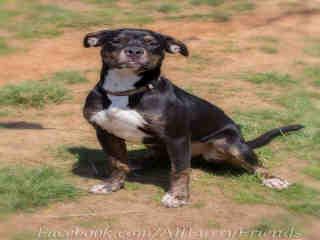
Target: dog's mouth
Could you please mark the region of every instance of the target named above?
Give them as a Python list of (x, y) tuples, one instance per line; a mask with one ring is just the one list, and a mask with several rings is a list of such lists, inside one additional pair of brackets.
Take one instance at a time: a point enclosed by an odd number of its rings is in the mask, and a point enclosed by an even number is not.
[(128, 61), (121, 63), (120, 64), (121, 67), (124, 68), (139, 68), (144, 66), (146, 64), (139, 62), (141, 61), (133, 60), (128, 60)]
[(148, 65), (148, 61), (139, 59), (126, 59), (128, 60), (119, 62), (119, 66), (122, 68), (140, 69), (144, 68)]

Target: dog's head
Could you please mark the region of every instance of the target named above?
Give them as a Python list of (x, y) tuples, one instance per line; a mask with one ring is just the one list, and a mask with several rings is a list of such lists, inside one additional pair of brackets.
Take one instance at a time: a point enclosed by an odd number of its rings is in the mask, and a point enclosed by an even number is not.
[(102, 47), (101, 54), (103, 61), (109, 68), (130, 68), (135, 70), (141, 72), (153, 69), (161, 65), (165, 52), (172, 53), (179, 53), (185, 56), (188, 56), (188, 50), (185, 44), (175, 38), (148, 30), (138, 29), (120, 29), (116, 30), (104, 30), (87, 34), (84, 39), (84, 47)]

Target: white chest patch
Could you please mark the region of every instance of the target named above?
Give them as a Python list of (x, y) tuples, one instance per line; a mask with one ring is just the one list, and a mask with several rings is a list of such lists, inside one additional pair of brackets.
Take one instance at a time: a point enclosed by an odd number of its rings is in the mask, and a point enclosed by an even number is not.
[[(141, 143), (143, 137), (147, 135), (138, 128), (143, 126), (146, 123), (143, 117), (136, 111), (128, 107), (129, 100), (129, 96), (121, 96), (107, 95), (111, 102), (111, 105), (106, 109), (95, 114), (91, 119), (91, 120), (110, 133), (116, 136), (131, 142), (137, 143)], [(128, 69), (122, 69), (120, 70), (110, 70), (104, 81), (103, 88), (113, 92), (129, 90), (134, 88), (134, 84), (141, 78)]]

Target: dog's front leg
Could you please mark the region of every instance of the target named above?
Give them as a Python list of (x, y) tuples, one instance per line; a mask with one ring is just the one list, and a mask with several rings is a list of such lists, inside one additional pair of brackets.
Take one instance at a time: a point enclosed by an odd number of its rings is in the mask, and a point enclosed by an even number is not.
[(90, 190), (91, 193), (101, 194), (105, 194), (113, 192), (118, 190), (124, 186), (125, 179), (128, 172), (129, 172), (128, 159), (125, 141), (111, 134), (97, 126), (96, 129), (97, 137), (104, 151), (107, 155), (107, 161), (108, 167), (107, 171), (110, 173), (109, 178), (105, 180), (103, 184), (93, 186)]
[(190, 174), (191, 170), (190, 166), (191, 162), (191, 148), (190, 137), (185, 136), (185, 137), (176, 138), (172, 139), (166, 139), (165, 143), (171, 162), (171, 173), (170, 186), (169, 190), (162, 199), (162, 203), (167, 207), (178, 207), (187, 204), (189, 197), (189, 190)]

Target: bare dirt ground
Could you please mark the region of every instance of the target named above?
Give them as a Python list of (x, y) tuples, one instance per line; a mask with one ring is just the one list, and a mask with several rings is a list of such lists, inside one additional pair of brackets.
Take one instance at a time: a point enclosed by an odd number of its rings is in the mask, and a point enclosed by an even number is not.
[[(175, 56), (168, 56), (164, 68), (164, 74), (179, 86), (191, 88), (192, 92), (215, 103), (230, 113), (236, 110), (246, 109), (252, 105), (264, 108), (272, 107), (280, 108), (259, 95), (255, 84), (232, 77), (237, 73), (253, 70), (261, 71), (291, 69), (295, 62), (301, 59), (316, 63), (316, 59), (306, 57), (302, 50), (305, 36), (320, 35), (320, 14), (316, 12), (311, 14), (292, 13), (276, 18), (278, 13), (265, 14), (266, 9), (257, 9), (253, 15), (236, 18), (226, 23), (178, 21), (158, 21), (145, 27), (179, 37), (188, 44), (191, 54), (190, 60)], [(221, 229), (235, 230), (240, 228), (247, 229), (258, 223), (261, 217), (272, 218), (285, 214), (286, 210), (274, 206), (237, 204), (230, 199), (216, 186), (210, 187), (210, 191), (197, 187), (192, 188), (191, 205), (180, 209), (165, 209), (153, 197), (159, 194), (159, 186), (167, 185), (166, 174), (160, 174), (159, 180), (147, 177), (142, 187), (135, 191), (123, 190), (108, 196), (86, 195), (75, 201), (52, 204), (48, 207), (39, 209), (34, 212), (14, 214), (7, 217), (0, 227), (0, 239), (9, 239), (15, 231), (37, 232), (44, 239), (48, 231), (69, 231), (78, 227), (81, 231), (107, 228), (112, 234), (130, 232), (139, 230), (153, 231), (154, 237), (126, 237), (118, 239), (170, 239), (167, 229), (175, 230), (186, 226), (195, 231), (202, 229), (216, 230)], [(64, 169), (71, 168), (70, 162), (57, 161), (47, 149), (51, 146), (68, 145), (99, 149), (92, 129), (83, 119), (81, 113), (82, 104), (87, 93), (97, 80), (100, 61), (97, 49), (83, 49), (82, 44), (82, 37), (87, 32), (71, 30), (60, 37), (52, 39), (41, 39), (30, 44), (27, 51), (0, 57), (0, 85), (31, 79), (40, 79), (57, 71), (68, 69), (76, 69), (82, 71), (92, 71), (86, 73), (91, 83), (72, 87), (74, 97), (72, 101), (58, 105), (50, 105), (41, 110), (17, 111), (13, 116), (1, 117), (1, 122), (21, 121), (39, 123), (48, 130), (1, 129), (0, 148), (0, 155), (7, 163), (29, 164), (33, 165), (46, 164)], [(276, 171), (292, 181), (305, 181), (319, 189), (319, 184), (308, 177), (303, 177), (298, 173), (305, 165), (301, 163), (288, 169), (283, 163)], [(258, 50), (259, 44), (254, 38), (261, 35), (276, 37), (279, 42), (277, 47), (280, 51), (276, 54), (266, 54)], [(306, 236), (299, 239), (319, 239), (320, 221), (311, 217), (306, 218), (312, 222)], [(86, 189), (100, 180), (78, 176), (70, 173), (70, 177), (80, 188)], [(191, 175), (195, 183), (203, 171), (196, 168)], [(215, 236), (207, 239), (227, 239), (220, 236)], [(202, 59), (192, 58), (196, 55), (201, 55)], [(294, 159), (288, 159), (291, 163), (298, 162)], [(84, 8), (80, 3), (76, 8)], [(198, 236), (189, 239), (200, 239)], [(62, 5), (66, 1), (59, 1)], [(67, 5), (73, 7), (72, 2)], [(221, 78), (228, 79), (221, 82)]]

